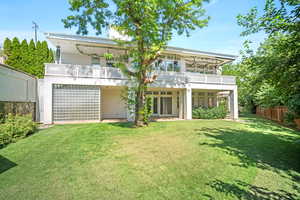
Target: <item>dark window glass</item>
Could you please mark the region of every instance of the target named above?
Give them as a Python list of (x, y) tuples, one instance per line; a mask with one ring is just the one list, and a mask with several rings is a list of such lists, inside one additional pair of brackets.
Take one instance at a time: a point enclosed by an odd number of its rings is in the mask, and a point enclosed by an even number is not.
[(153, 114), (158, 114), (158, 99), (159, 98), (155, 97), (153, 99)]

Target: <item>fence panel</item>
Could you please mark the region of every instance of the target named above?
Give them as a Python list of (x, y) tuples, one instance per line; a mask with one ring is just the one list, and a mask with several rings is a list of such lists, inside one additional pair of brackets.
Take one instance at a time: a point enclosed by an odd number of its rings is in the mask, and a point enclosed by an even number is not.
[(283, 106), (278, 106), (271, 108), (267, 108), (257, 107), (256, 109), (256, 113), (257, 115), (262, 117), (268, 119), (279, 122), (283, 122), (284, 116), (287, 111), (288, 111), (287, 107)]

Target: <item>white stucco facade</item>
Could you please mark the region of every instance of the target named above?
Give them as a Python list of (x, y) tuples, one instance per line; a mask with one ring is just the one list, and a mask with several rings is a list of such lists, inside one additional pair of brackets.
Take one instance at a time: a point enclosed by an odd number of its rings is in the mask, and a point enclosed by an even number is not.
[[(110, 66), (107, 60), (103, 57), (96, 58), (90, 55), (107, 51), (118, 51), (114, 49), (111, 50), (112, 47), (116, 48), (111, 40), (103, 39), (100, 41), (96, 38), (63, 35), (59, 34), (49, 34), (48, 39), (55, 45), (60, 46), (61, 52), (60, 56), (56, 64), (45, 64), (45, 76), (42, 82), (41, 92), (42, 98), (43, 123), (48, 124), (56, 123), (55, 118), (59, 119), (55, 115), (62, 114), (67, 119), (79, 119), (79, 121), (85, 121), (90, 118), (94, 121), (100, 121), (104, 119), (125, 119), (132, 120), (132, 116), (126, 103), (121, 97), (125, 87), (131, 86), (129, 80), (123, 75), (119, 69)], [(169, 55), (176, 55), (174, 60), (166, 56), (163, 61), (168, 66), (174, 67), (173, 71), (169, 69), (157, 71), (158, 78), (149, 88), (149, 94), (154, 102), (153, 108), (155, 117), (174, 117), (188, 120), (192, 120), (192, 110), (195, 103), (192, 97), (199, 93), (203, 96), (204, 105), (212, 104), (217, 107), (218, 103), (217, 94), (220, 92), (229, 91), (228, 103), (230, 108), (230, 115), (232, 119), (238, 119), (238, 108), (237, 87), (235, 83), (235, 78), (231, 76), (222, 76), (219, 69), (222, 64), (234, 60), (234, 56), (195, 51), (177, 48), (170, 48), (165, 51)], [(209, 64), (207, 69), (210, 74), (200, 73), (195, 72), (199, 69), (202, 70), (201, 66), (194, 71), (194, 65), (189, 64), (191, 56), (197, 56), (200, 62), (206, 63), (208, 59), (215, 59), (216, 65)], [(93, 111), (99, 109), (99, 113), (95, 111), (94, 114), (89, 115), (89, 110)], [(87, 87), (86, 91), (80, 86)], [(70, 99), (68, 94), (75, 97)], [(54, 96), (55, 91), (59, 98)], [(82, 95), (87, 95), (83, 98), (82, 99)], [(88, 91), (89, 87), (93, 88)], [(67, 99), (68, 102), (63, 102)]]

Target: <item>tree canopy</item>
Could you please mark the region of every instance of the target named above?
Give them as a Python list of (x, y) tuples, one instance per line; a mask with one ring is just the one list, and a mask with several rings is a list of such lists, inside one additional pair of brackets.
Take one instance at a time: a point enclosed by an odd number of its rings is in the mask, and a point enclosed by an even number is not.
[(35, 44), (32, 39), (28, 45), (27, 40), (23, 40), (20, 44), (20, 41), (16, 37), (11, 40), (8, 38), (5, 39), (3, 49), (3, 53), (6, 57), (5, 64), (9, 65), (15, 68), (23, 71), (38, 77), (41, 78), (44, 76), (44, 63), (50, 63), (54, 61), (53, 54), (53, 50), (49, 49), (46, 41), (39, 41)]
[(175, 33), (189, 35), (191, 30), (195, 30), (197, 28), (201, 28), (207, 25), (209, 18), (205, 16), (205, 11), (203, 8), (203, 2), (207, 2), (207, 0), (142, 0), (113, 0), (109, 1), (101, 0), (70, 0), (70, 9), (74, 14), (62, 20), (66, 28), (70, 28), (74, 26), (78, 28), (77, 33), (83, 35), (88, 34), (88, 26), (93, 27), (97, 34), (101, 34), (105, 28), (112, 27), (121, 33), (131, 38), (130, 41), (118, 41), (120, 45), (126, 45), (128, 51), (128, 55), (134, 64), (134, 69), (130, 68), (125, 65), (119, 65), (124, 72), (138, 83), (135, 90), (135, 125), (140, 126), (145, 124), (143, 121), (144, 116), (145, 96), (145, 91), (148, 85), (155, 80), (156, 76), (149, 77), (153, 63), (160, 55), (162, 51)]
[(242, 62), (234, 66), (228, 66), (224, 68), (224, 73), (236, 73), (241, 81), (238, 81), (240, 93), (241, 103), (245, 105), (252, 106), (258, 105), (266, 107), (270, 107), (278, 105), (288, 105), (292, 111), (300, 116), (300, 33), (300, 4), (299, 0), (281, 0), (280, 4), (276, 4), (274, 0), (266, 0), (262, 16), (258, 14), (259, 12), (257, 8), (252, 8), (247, 15), (238, 15), (238, 24), (245, 28), (241, 35), (247, 35), (263, 31), (268, 35), (267, 39), (263, 42), (255, 53), (249, 50), (246, 45), (246, 53), (243, 57)]

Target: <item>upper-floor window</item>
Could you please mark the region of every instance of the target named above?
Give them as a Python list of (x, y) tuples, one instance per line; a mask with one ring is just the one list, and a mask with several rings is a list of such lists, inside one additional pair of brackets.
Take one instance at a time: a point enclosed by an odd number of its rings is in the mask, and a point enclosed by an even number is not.
[(186, 63), (186, 71), (189, 72), (196, 72), (202, 74), (215, 74), (217, 73), (216, 66), (212, 66), (197, 64)]
[(100, 65), (100, 61), (99, 57), (93, 56), (91, 58), (91, 65)]
[(179, 62), (178, 60), (173, 60), (161, 59), (161, 58), (159, 59), (153, 64), (154, 70), (161, 71), (173, 71), (178, 72), (180, 71), (180, 67)]
[(116, 67), (116, 63), (115, 65), (116, 62), (113, 58), (111, 59), (106, 58), (106, 67)]

